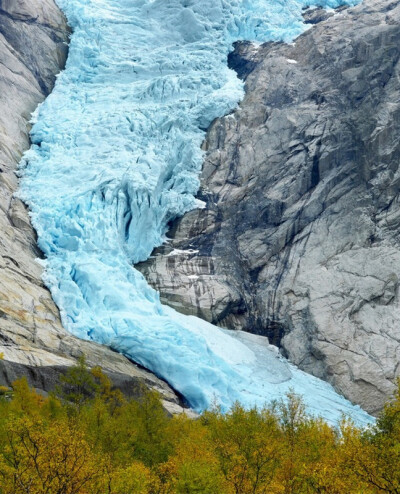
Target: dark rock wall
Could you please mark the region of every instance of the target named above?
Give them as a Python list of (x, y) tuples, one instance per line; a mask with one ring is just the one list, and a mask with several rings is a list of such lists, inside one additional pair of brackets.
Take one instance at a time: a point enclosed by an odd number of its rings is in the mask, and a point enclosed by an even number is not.
[(200, 198), (206, 201), (206, 209), (193, 211), (172, 225), (170, 244), (157, 250), (156, 257), (139, 266), (153, 286), (160, 290), (164, 301), (183, 312), (197, 315), (222, 326), (266, 335), (295, 363), (308, 372), (329, 381), (347, 397), (371, 412), (377, 412), (393, 389), (393, 381), (400, 371), (400, 311), (398, 290), (400, 267), (400, 2), (391, 0), (366, 0), (357, 7), (341, 11), (317, 24), (297, 39), (293, 45), (271, 43), (256, 47), (249, 43), (237, 44), (229, 62), (246, 81), (246, 96), (236, 112), (213, 123), (204, 145), (206, 153)]

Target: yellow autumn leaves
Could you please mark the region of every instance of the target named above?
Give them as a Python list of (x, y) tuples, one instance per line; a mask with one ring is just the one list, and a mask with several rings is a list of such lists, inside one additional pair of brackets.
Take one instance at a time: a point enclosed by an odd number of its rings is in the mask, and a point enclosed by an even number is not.
[(237, 403), (227, 415), (216, 409), (205, 413), (195, 420), (182, 416), (168, 417), (156, 393), (141, 391), (141, 396), (137, 401), (125, 399), (98, 367), (90, 372), (82, 358), (78, 365), (65, 376), (53, 395), (45, 398), (30, 389), (25, 380), (14, 382), (12, 395), (0, 389), (0, 494), (7, 494), (288, 494), (325, 493), (339, 494), (364, 493), (400, 493), (400, 390), (386, 407), (376, 426), (366, 431), (359, 430), (345, 419), (336, 429), (319, 419), (307, 417), (299, 397), (290, 393), (287, 399), (259, 410), (245, 410)]

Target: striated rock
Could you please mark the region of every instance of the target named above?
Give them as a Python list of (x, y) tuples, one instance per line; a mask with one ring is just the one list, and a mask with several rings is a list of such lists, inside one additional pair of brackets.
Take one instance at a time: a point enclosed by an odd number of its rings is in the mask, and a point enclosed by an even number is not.
[(172, 411), (182, 410), (182, 403), (168, 385), (150, 373), (136, 366), (122, 356), (102, 346), (76, 339), (70, 335), (62, 328), (58, 311), (41, 279), (42, 268), (34, 259), (42, 255), (36, 246), (36, 240), (25, 206), (12, 196), (18, 186), (15, 170), (24, 150), (29, 146), (30, 116), (34, 109), (50, 92), (54, 84), (55, 76), (64, 66), (67, 54), (68, 29), (65, 18), (52, 0), (0, 0), (0, 335), (0, 353), (4, 353), (4, 360), (0, 360), (0, 384), (8, 385), (17, 378), (25, 375), (33, 386), (46, 391), (50, 390), (60, 374), (76, 362), (76, 358), (83, 352), (87, 355), (89, 364), (102, 366), (124, 392), (133, 395), (138, 394), (142, 384), (162, 392), (167, 408)]
[(327, 11), (327, 10), (320, 7), (317, 7), (313, 8), (309, 8), (305, 10), (303, 14), (304, 22), (307, 24), (318, 24), (318, 23), (326, 20), (334, 15), (335, 14), (331, 11)]
[(400, 303), (398, 291), (400, 272), (400, 2), (391, 0), (365, 0), (359, 6), (341, 11), (317, 24), (297, 39), (295, 44), (269, 43), (256, 47), (249, 43), (237, 43), (229, 62), (246, 81), (246, 97), (234, 113), (214, 122), (203, 145), (207, 153), (203, 171), (200, 198), (206, 202), (206, 209), (193, 211), (172, 225), (170, 242), (155, 252), (153, 258), (139, 266), (151, 284), (161, 291), (163, 301), (183, 312), (197, 315), (219, 325), (265, 335), (302, 369), (330, 382), (350, 400), (375, 414), (394, 389), (393, 382), (400, 371)]
[(67, 53), (68, 28), (65, 19), (52, 0), (27, 2), (22, 0), (0, 0), (0, 207), (0, 321), (1, 337), (6, 338), (6, 331), (13, 337), (13, 327), (24, 329), (28, 332), (38, 328), (50, 327), (59, 330), (60, 326), (58, 312), (51, 300), (50, 294), (44, 289), (41, 279), (41, 267), (33, 260), (40, 254), (36, 246), (34, 232), (30, 225), (28, 214), (23, 204), (12, 196), (17, 187), (17, 179), (14, 172), (23, 152), (29, 145), (29, 121), (31, 113), (50, 91), (55, 81), (55, 76), (64, 65)]

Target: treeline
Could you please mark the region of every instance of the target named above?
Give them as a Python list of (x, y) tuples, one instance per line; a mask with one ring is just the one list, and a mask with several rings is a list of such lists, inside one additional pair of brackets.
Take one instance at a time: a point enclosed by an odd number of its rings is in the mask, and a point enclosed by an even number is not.
[(373, 493), (400, 493), (400, 386), (393, 400), (389, 402), (374, 427), (363, 432), (344, 419), (338, 428), (333, 428), (322, 420), (308, 417), (299, 396), (289, 394), (287, 399), (260, 410), (245, 410), (237, 403), (227, 415), (216, 409), (205, 413), (195, 421), (184, 416), (168, 417), (156, 392), (145, 392), (139, 401), (127, 400), (112, 384), (99, 367), (89, 370), (82, 357), (78, 366), (70, 370), (52, 396), (44, 398), (29, 388), (26, 380), (15, 381), (12, 392), (0, 387), (0, 493), (5, 494), (232, 494)]

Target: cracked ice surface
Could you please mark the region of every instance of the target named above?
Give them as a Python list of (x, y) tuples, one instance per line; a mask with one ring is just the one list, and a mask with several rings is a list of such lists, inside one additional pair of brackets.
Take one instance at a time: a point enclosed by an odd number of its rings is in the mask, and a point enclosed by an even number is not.
[[(345, 411), (361, 423), (370, 420), (367, 415), (341, 397), (327, 384), (303, 373), (279, 357), (264, 339), (241, 334), (233, 336), (196, 318), (183, 316), (160, 304), (159, 296), (131, 264), (146, 259), (154, 247), (161, 244), (170, 220), (199, 205), (194, 198), (198, 188), (202, 159), (200, 147), (206, 129), (213, 119), (232, 110), (243, 95), (243, 85), (225, 63), (233, 41), (238, 39), (290, 41), (304, 30), (300, 12), (309, 0), (57, 0), (74, 30), (66, 70), (59, 76), (54, 91), (36, 113), (32, 136), (33, 145), (23, 161), (20, 196), (29, 204), (40, 247), (46, 255), (44, 279), (61, 311), (63, 323), (72, 334), (111, 346), (165, 379), (184, 396), (195, 410), (204, 410), (215, 398), (226, 410), (236, 399), (248, 406), (259, 405), (281, 396), (290, 388), (303, 395), (310, 411), (334, 422)], [(321, 5), (332, 7), (342, 3), (338, 0), (324, 0)]]

